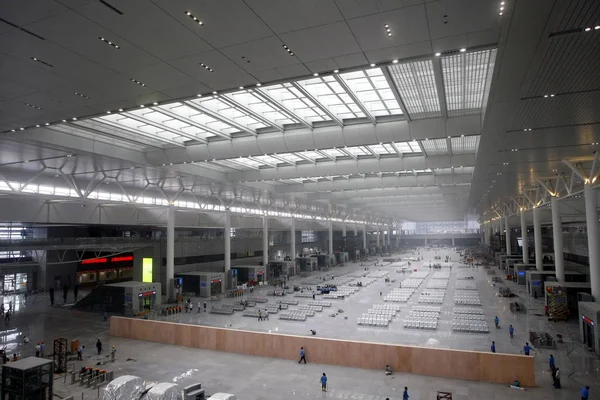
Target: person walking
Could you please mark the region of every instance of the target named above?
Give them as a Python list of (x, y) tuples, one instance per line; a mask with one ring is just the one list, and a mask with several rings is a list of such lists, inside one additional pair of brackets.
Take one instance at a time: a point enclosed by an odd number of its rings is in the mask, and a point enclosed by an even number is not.
[(494, 321), (496, 329), (500, 328), (499, 327), (499, 320), (498, 316), (495, 316)]
[(552, 354), (549, 357), (549, 366), (550, 370), (554, 370), (555, 368), (555, 360)]
[(85, 347), (85, 346), (82, 345), (78, 348), (77, 353), (77, 360), (81, 361), (83, 356), (83, 351)]
[(116, 357), (116, 347), (113, 345), (111, 349), (111, 362), (114, 362)]
[(98, 356), (99, 355), (102, 353), (102, 341), (101, 343), (100, 339), (97, 339), (96, 345), (97, 349)]
[(325, 373), (323, 373), (320, 379), (321, 383), (322, 391), (327, 392), (327, 381), (328, 379)]
[(35, 347), (35, 357), (39, 357), (40, 355), (40, 343), (38, 342)]
[(205, 313), (207, 308), (207, 304), (205, 301), (203, 305), (204, 311)]
[(490, 349), (492, 353), (496, 353), (496, 350), (495, 341), (492, 341), (492, 343)]
[(551, 368), (551, 374), (553, 382), (553, 386), (556, 387), (556, 368)]
[(528, 342), (527, 341), (523, 349), (525, 356), (529, 356), (532, 349)]
[(197, 307), (197, 313), (200, 313), (202, 309), (202, 303), (199, 301), (198, 300)]
[(408, 400), (409, 398), (408, 390), (407, 387), (405, 387), (403, 392), (403, 396), (402, 399), (404, 400)]
[(40, 354), (41, 358), (44, 358), (45, 346), (45, 342), (43, 341), (41, 341), (40, 346)]
[(258, 321), (262, 321), (262, 311), (260, 310), (258, 310)]
[(560, 379), (560, 370), (558, 367), (555, 369), (554, 378), (554, 385), (555, 389), (559, 389), (561, 388)]
[(514, 336), (514, 329), (512, 325), (512, 323), (509, 327), (509, 334), (510, 338), (513, 338)]
[(302, 362), (303, 360), (306, 365), (306, 358), (305, 353), (306, 355), (305, 349), (302, 347), (301, 346), (300, 353), (300, 360), (297, 362), (300, 363)]
[(106, 322), (108, 321), (108, 315), (106, 311), (105, 310), (104, 315), (103, 321)]
[(586, 387), (582, 387), (580, 391), (581, 395), (581, 400), (588, 400), (589, 396), (589, 386), (584, 386)]

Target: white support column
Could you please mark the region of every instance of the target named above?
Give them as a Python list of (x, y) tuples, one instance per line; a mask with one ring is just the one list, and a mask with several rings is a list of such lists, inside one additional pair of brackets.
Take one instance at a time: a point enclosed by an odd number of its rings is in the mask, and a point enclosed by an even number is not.
[(365, 252), (366, 253), (368, 249), (367, 240), (367, 227), (365, 224), (363, 227), (363, 249)]
[(169, 205), (167, 208), (167, 234), (166, 241), (167, 239), (166, 250), (166, 291), (168, 302), (172, 302), (175, 301), (174, 296), (174, 288), (173, 284), (174, 274), (174, 264), (175, 220), (175, 209), (173, 205)]
[(504, 220), (501, 216), (498, 221), (499, 231), (499, 242), (500, 250), (502, 250), (501, 245), (501, 239), (504, 235)]
[(332, 255), (333, 253), (333, 224), (330, 220), (329, 225), (329, 254)]
[(587, 231), (590, 272), (591, 292), (595, 302), (600, 302), (600, 251), (599, 232), (597, 206), (597, 199), (595, 191), (590, 184), (584, 184), (584, 190), (585, 204)]
[(520, 212), (521, 227), (522, 245), (523, 264), (528, 264), (529, 262), (528, 243), (527, 226), (525, 218), (525, 209), (521, 209)]
[(345, 239), (347, 235), (347, 227), (345, 223), (343, 223), (342, 226), (342, 237)]
[(511, 245), (512, 247), (511, 239), (511, 232), (508, 220), (508, 216), (504, 216), (504, 223), (506, 232), (505, 236), (506, 248), (506, 253), (509, 257), (512, 253)]
[(291, 241), (290, 257), (292, 261), (295, 261), (296, 257), (296, 235), (295, 224), (295, 220), (292, 216), (291, 221), (291, 227), (290, 231)]
[(456, 238), (452, 237), (452, 247), (455, 247), (455, 239)]
[(264, 215), (266, 216), (263, 216), (263, 224), (262, 228), (263, 236), (263, 266), (265, 267), (265, 271), (268, 264), (268, 259), (269, 261), (268, 254), (269, 243), (268, 226), (268, 216)]
[(225, 267), (224, 271), (226, 275), (227, 275), (231, 268), (231, 228), (230, 211), (228, 210), (224, 212), (224, 261)]
[(536, 270), (539, 272), (543, 271), (542, 241), (541, 226), (541, 219), (540, 210), (538, 207), (534, 207), (533, 210), (534, 235), (535, 254)]
[(376, 234), (377, 232), (376, 239), (376, 244), (379, 248), (380, 244), (380, 236), (381, 236), (379, 228), (376, 228)]
[(357, 237), (358, 233), (357, 226), (355, 223), (353, 227), (354, 231), (354, 236)]
[(564, 261), (563, 244), (562, 223), (560, 213), (559, 205), (557, 197), (552, 197), (551, 200), (553, 236), (555, 267), (555, 275), (558, 282), (565, 283), (565, 278)]

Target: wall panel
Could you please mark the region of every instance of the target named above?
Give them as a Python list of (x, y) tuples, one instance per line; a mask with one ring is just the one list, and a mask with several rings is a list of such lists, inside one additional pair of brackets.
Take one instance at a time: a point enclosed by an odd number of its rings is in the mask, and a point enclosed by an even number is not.
[(371, 369), (383, 369), (389, 364), (395, 371), (423, 375), (508, 384), (517, 379), (524, 386), (535, 386), (534, 357), (508, 354), (428, 348), (312, 337), (264, 333), (157, 321), (110, 317), (110, 335), (118, 337), (249, 355), (294, 360), (298, 359), (301, 345), (305, 348), (308, 362)]

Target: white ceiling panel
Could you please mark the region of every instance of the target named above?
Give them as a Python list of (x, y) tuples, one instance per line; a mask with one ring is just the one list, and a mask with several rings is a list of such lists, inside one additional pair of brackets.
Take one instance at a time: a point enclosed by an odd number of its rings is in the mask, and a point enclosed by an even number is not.
[(296, 0), (278, 1), (274, 2), (270, 0), (250, 0), (246, 2), (267, 24), (277, 34), (298, 30), (331, 23), (341, 21), (343, 18), (334, 0)]
[(2, 7), (2, 18), (17, 25), (21, 26), (50, 17), (54, 15), (59, 14), (68, 10), (65, 6), (58, 1), (52, 0), (41, 1), (33, 0), (18, 0), (20, 1), (3, 2)]
[(498, 25), (501, 20), (498, 15), (499, 3), (497, 0), (479, 0), (475, 2), (468, 0), (440, 0), (426, 3), (426, 11), (428, 20), (428, 24), (432, 39), (454, 36), (478, 31), (482, 31)]
[[(274, 34), (259, 17), (245, 2), (228, 0), (224, 1), (206, 1), (200, 2), (193, 0), (156, 0), (157, 5), (171, 14), (173, 20), (187, 27), (214, 48), (222, 48), (271, 36)], [(184, 13), (188, 10), (205, 24), (200, 26)], [(194, 46), (194, 42), (189, 42), (188, 46)], [(197, 49), (198, 53), (205, 49)]]
[(302, 61), (306, 62), (360, 52), (360, 48), (350, 30), (345, 22), (340, 22), (292, 32), (279, 35), (284, 42)]
[(177, 58), (209, 50), (210, 46), (191, 30), (186, 27), (181, 23), (190, 18), (184, 15), (184, 10), (180, 10), (180, 22), (173, 18), (164, 18), (164, 12), (158, 5), (152, 2), (143, 0), (126, 0), (111, 3), (125, 14), (119, 15), (99, 2), (90, 3), (77, 8), (76, 12), (91, 20), (117, 35), (124, 38), (129, 42), (163, 60)]
[(298, 58), (289, 54), (282, 46), (283, 44), (279, 38), (274, 36), (231, 46), (221, 49), (224, 54), (239, 65), (240, 67), (249, 72), (264, 70), (271, 68), (282, 67), (301, 63)]
[(425, 60), (406, 63), (395, 64), (387, 67), (411, 118), (417, 119), (437, 117), (441, 116), (441, 111), (437, 89), (434, 75), (433, 64), (431, 60)]
[(346, 19), (350, 19), (384, 12), (400, 8), (413, 6), (415, 5), (422, 4), (425, 0), (378, 0), (374, 1), (370, 0), (346, 0), (337, 2), (338, 6)]
[(308, 75), (311, 71), (303, 64), (294, 64), (296, 65), (291, 65), (283, 67), (277, 68), (276, 71), (284, 78), (290, 79), (291, 78), (296, 78)]
[(390, 60), (397, 59), (399, 60), (403, 59), (418, 58), (424, 56), (428, 56), (432, 54), (432, 46), (430, 40), (411, 43), (405, 45), (388, 47), (367, 51), (365, 53), (366, 57), (372, 62), (386, 62)]
[[(407, 7), (388, 12), (380, 13), (349, 20), (348, 23), (353, 33), (357, 38), (359, 44), (364, 51), (403, 45), (410, 43), (417, 42), (426, 41), (430, 39), (427, 23), (427, 16), (423, 6), (417, 6), (413, 7)], [(389, 26), (392, 36), (388, 36), (385, 25)]]

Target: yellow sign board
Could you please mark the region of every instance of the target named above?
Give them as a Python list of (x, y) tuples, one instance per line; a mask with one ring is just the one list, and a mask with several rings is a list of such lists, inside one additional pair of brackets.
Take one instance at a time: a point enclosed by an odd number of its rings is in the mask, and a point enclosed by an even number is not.
[(143, 258), (142, 261), (142, 282), (153, 282), (153, 259), (151, 258)]

